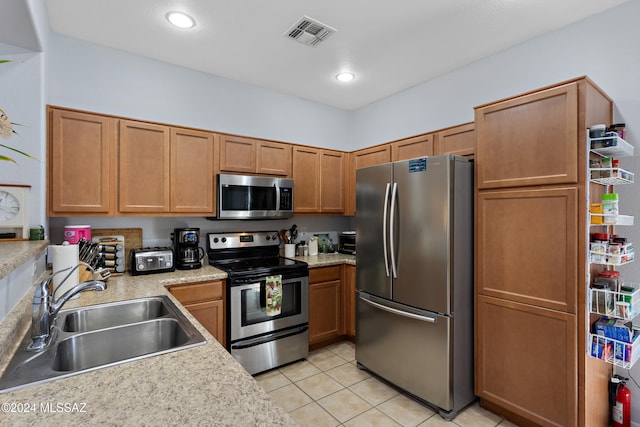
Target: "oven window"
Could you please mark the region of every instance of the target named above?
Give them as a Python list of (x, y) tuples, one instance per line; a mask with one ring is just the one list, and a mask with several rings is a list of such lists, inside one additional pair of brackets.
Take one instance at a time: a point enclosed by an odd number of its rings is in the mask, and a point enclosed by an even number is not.
[(267, 316), (266, 311), (265, 292), (264, 294), (265, 281), (262, 281), (259, 287), (242, 290), (241, 295), (241, 322), (243, 327), (246, 326), (300, 314), (302, 310), (301, 291), (302, 284), (298, 281), (287, 283), (283, 283), (282, 301), (281, 314), (274, 316)]

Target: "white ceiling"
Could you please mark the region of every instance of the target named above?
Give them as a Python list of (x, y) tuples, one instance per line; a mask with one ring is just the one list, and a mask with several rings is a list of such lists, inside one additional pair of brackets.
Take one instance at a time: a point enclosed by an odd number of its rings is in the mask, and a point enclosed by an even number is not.
[[(51, 27), (54, 32), (254, 85), (348, 110), (353, 110), (421, 83), (504, 49), (620, 4), (626, 0), (268, 0), (46, 0)], [(285, 33), (303, 14), (339, 30), (321, 45), (310, 47), (284, 37)], [(165, 13), (174, 10), (183, 11), (195, 18), (197, 26), (190, 30), (175, 29), (165, 20)], [(345, 69), (354, 72), (357, 78), (348, 84), (338, 82), (334, 76)]]

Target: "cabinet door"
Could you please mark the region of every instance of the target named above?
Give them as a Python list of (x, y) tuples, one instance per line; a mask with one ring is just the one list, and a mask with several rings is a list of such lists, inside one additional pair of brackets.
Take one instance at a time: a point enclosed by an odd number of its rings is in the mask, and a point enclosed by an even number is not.
[(391, 144), (392, 154), (392, 161), (406, 160), (419, 157), (432, 156), (434, 153), (434, 139), (432, 134), (422, 135), (397, 141)]
[(183, 213), (214, 214), (214, 134), (185, 129), (171, 128), (171, 145), (170, 204), (172, 212)]
[(292, 148), (289, 144), (257, 140), (257, 173), (261, 174), (282, 176), (285, 177), (291, 177), (292, 173)]
[(169, 211), (170, 161), (170, 136), (169, 127), (165, 126), (126, 120), (121, 120), (120, 125), (119, 158), (119, 211), (127, 213), (165, 213)]
[(116, 119), (93, 114), (54, 109), (50, 109), (49, 116), (48, 179), (49, 216), (84, 214), (93, 214), (110, 215), (114, 213), (115, 191), (115, 151)]
[(389, 162), (391, 161), (391, 147), (389, 144), (386, 144), (355, 151), (355, 165), (356, 169)]
[(350, 153), (350, 159), (348, 183), (348, 199), (347, 204), (348, 208), (347, 213), (352, 216), (356, 214), (356, 169), (369, 166), (390, 162), (391, 160), (391, 144), (385, 144), (369, 148), (358, 150), (354, 152)]
[(481, 294), (576, 314), (578, 273), (578, 188), (541, 188), (541, 189), (481, 192), (477, 194), (476, 229), (476, 250), (477, 290)]
[(437, 137), (437, 141), (435, 145), (435, 154), (437, 155), (449, 153), (457, 155), (470, 157), (474, 155), (476, 142), (475, 129), (474, 123), (465, 124), (453, 127), (438, 132)]
[(320, 174), (320, 150), (301, 146), (294, 146), (293, 151), (294, 202), (295, 213), (320, 213), (320, 188), (319, 184)]
[(334, 339), (340, 336), (342, 332), (342, 318), (341, 301), (342, 297), (340, 280), (333, 280), (335, 281), (323, 282), (309, 285), (309, 344), (315, 344), (324, 341)]
[(321, 194), (321, 212), (328, 213), (344, 213), (345, 207), (345, 194), (344, 190), (346, 158), (345, 153), (334, 151), (323, 150), (320, 154), (320, 176)]
[(477, 182), (478, 188), (495, 188), (549, 184), (576, 183), (578, 178), (578, 144), (585, 143), (578, 140), (578, 84), (576, 82), (477, 108), (475, 112), (475, 120), (477, 136), (476, 159)]
[(476, 328), (476, 393), (481, 399), (485, 399), (526, 418), (537, 425), (572, 426), (577, 425), (577, 337), (575, 315), (554, 311), (479, 295)]
[(219, 145), (219, 156), (220, 172), (256, 173), (256, 144), (255, 140), (238, 136), (226, 135), (221, 135)]
[(216, 339), (221, 345), (225, 346), (225, 336), (224, 313), (224, 304), (222, 300), (217, 300), (211, 301), (197, 303), (187, 304), (184, 306)]
[(343, 282), (344, 298), (343, 302), (344, 312), (345, 331), (348, 336), (352, 337), (356, 337), (356, 325), (355, 321), (356, 315), (355, 305), (356, 297), (356, 267), (351, 265), (344, 265), (344, 278)]

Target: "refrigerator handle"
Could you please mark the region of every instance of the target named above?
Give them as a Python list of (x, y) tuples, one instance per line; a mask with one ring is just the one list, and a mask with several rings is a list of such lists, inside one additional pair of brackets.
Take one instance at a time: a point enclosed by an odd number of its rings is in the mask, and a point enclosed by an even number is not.
[(360, 300), (375, 307), (388, 312), (405, 317), (413, 319), (427, 322), (432, 323), (436, 323), (435, 317), (423, 316), (416, 314), (406, 312), (383, 305), (372, 301), (361, 296), (360, 295)]
[(387, 241), (387, 223), (388, 207), (390, 187), (390, 183), (387, 183), (386, 186), (385, 197), (384, 201), (383, 214), (383, 249), (386, 275), (388, 278), (390, 274), (388, 262)]
[(394, 231), (396, 204), (396, 199), (398, 186), (397, 182), (393, 182), (393, 186), (391, 200), (390, 217), (390, 221), (389, 225), (390, 231), (389, 233), (390, 237), (389, 241), (390, 243), (390, 255), (392, 268), (393, 278), (397, 278), (396, 253), (394, 246)]

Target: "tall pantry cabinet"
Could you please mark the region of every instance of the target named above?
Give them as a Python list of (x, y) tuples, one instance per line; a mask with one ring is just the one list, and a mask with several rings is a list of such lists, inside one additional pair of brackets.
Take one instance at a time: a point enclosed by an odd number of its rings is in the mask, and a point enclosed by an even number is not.
[(607, 384), (611, 371), (610, 365), (588, 356), (586, 350), (589, 322), (585, 279), (588, 275), (586, 258), (588, 239), (586, 172), (588, 161), (586, 142), (587, 128), (594, 124), (612, 122), (612, 100), (588, 78), (584, 77), (475, 108), (475, 122), (477, 141), (476, 153), (475, 296), (475, 328), (476, 392), (485, 408), (504, 415), (520, 425), (569, 426), (600, 426), (608, 424)]

